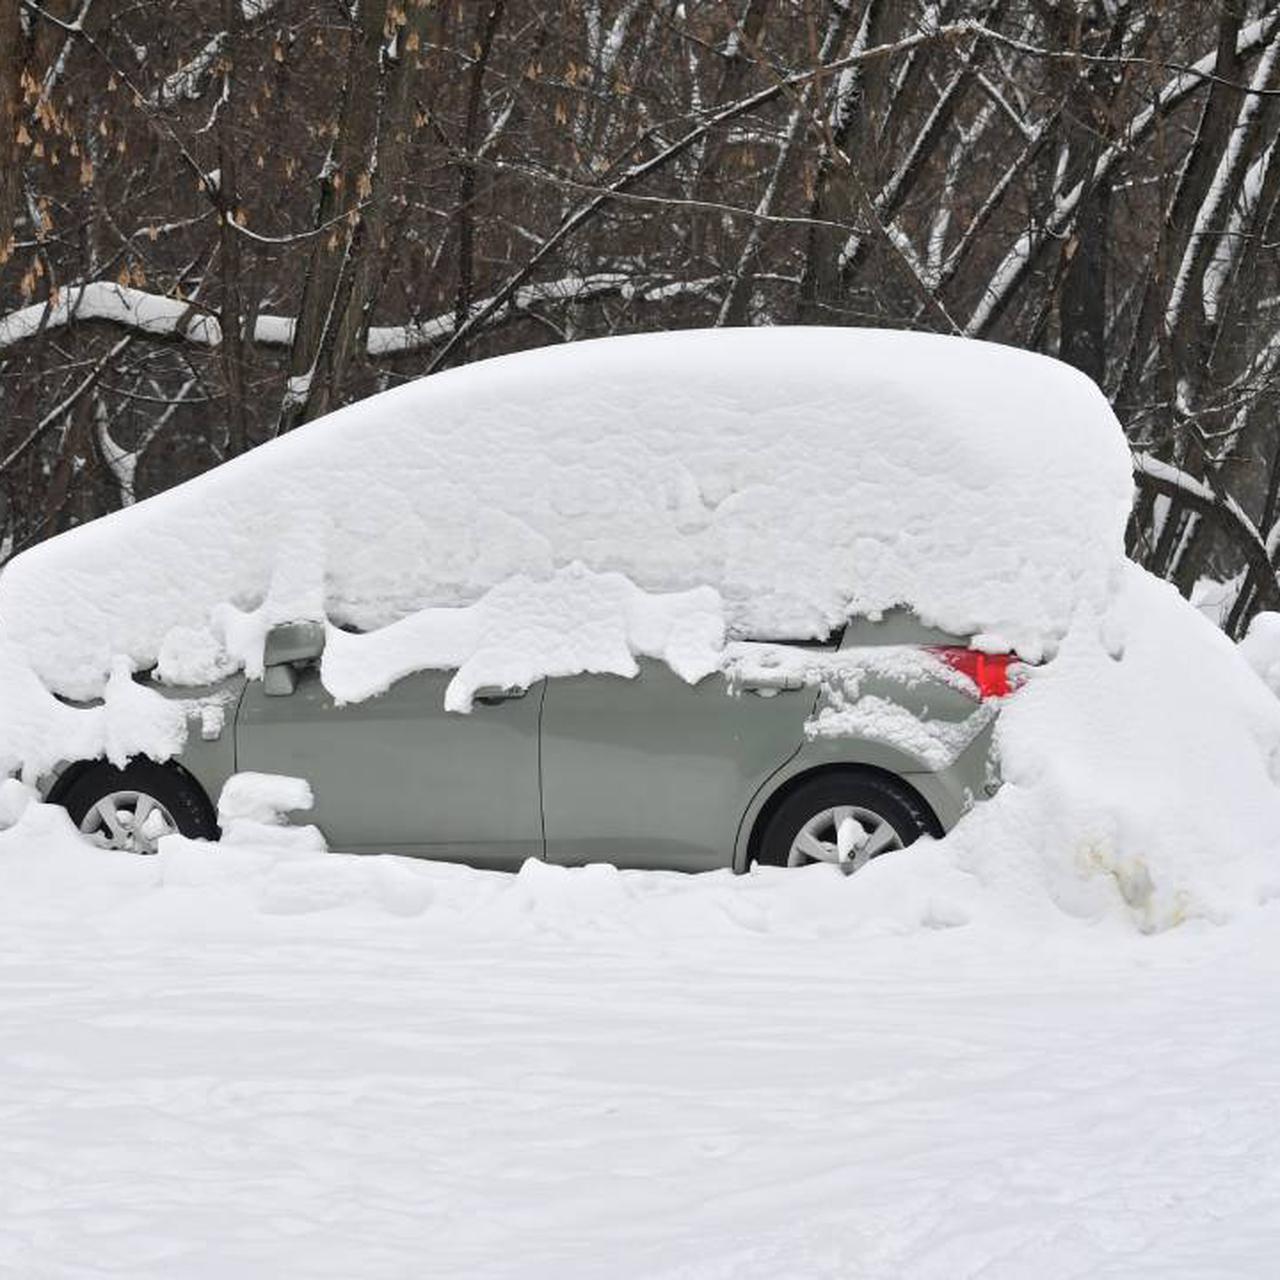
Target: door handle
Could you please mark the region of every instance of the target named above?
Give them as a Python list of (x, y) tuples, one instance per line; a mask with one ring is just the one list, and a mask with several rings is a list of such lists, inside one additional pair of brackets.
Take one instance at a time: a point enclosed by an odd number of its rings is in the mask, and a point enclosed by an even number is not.
[(782, 691), (798, 690), (805, 686), (804, 680), (797, 676), (787, 675), (786, 676), (756, 677), (736, 682), (737, 690), (765, 697), (771, 697)]
[(505, 701), (523, 698), (528, 692), (527, 688), (513, 687), (483, 686), (473, 694), (473, 699), (485, 705), (495, 705)]

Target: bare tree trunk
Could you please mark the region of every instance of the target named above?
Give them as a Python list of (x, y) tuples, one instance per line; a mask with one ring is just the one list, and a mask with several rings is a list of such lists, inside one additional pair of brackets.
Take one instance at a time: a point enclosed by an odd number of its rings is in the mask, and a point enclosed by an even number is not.
[(341, 380), (353, 354), (350, 348), (351, 326), (344, 323), (367, 230), (363, 206), (371, 193), (377, 159), (378, 128), (385, 69), (383, 46), (388, 0), (365, 0), (351, 25), (337, 134), (320, 177), (320, 193), (315, 222), (316, 232), (293, 337), (289, 377), (277, 430), (284, 431), (325, 413), (336, 404)]
[(1110, 250), (1109, 233), (1110, 191), (1105, 179), (1095, 187), (1077, 219), (1070, 256), (1063, 279), (1059, 309), (1061, 358), (1079, 369), (1102, 386), (1106, 377), (1106, 332)]
[(236, 120), (235, 58), (242, 17), (241, 0), (222, 0), (222, 17), (227, 36), (223, 51), (223, 93), (218, 114), (217, 135), (219, 162), (218, 205), (222, 295), (221, 317), (222, 343), (221, 354), (226, 393), (227, 454), (234, 456), (246, 451), (249, 443), (245, 399), (244, 370), (244, 310), (242, 294), (240, 239), (235, 223), (239, 208), (237, 147), (234, 131)]
[(483, 98), (483, 85), (494, 38), (504, 13), (505, 0), (489, 0), (487, 11), (483, 4), (477, 9), (473, 42), (475, 53), (469, 84), (462, 142), (463, 157), (460, 164), (457, 222), (458, 226), (458, 285), (455, 303), (455, 325), (461, 326), (470, 311), (475, 294), (474, 267), (474, 236), (477, 169), (474, 160), (480, 141), (480, 114)]
[(0, 266), (7, 261), (12, 251), (15, 220), (19, 204), (22, 172), (19, 165), (17, 135), (21, 109), (21, 79), (24, 46), (20, 18), (21, 0), (0, 0)]
[(1241, 67), (1238, 44), (1243, 21), (1242, 7), (1234, 0), (1221, 0), (1213, 78), (1198, 127), (1157, 241), (1139, 315), (1132, 336), (1118, 394), (1121, 403), (1131, 400), (1143, 372), (1143, 365), (1154, 342), (1172, 282), (1170, 264), (1178, 261), (1190, 236), (1195, 215), (1208, 190), (1217, 162), (1233, 123), (1238, 92), (1233, 86), (1239, 82)]
[(384, 274), (377, 269), (378, 256), (390, 251), (390, 201), (403, 173), (409, 141), (407, 119), (417, 49), (430, 17), (430, 7), (420, 3), (406, 9), (387, 0), (366, 0), (351, 31), (336, 154), (332, 149), (322, 179), (315, 238), (291, 351), (290, 376), (277, 428), (282, 431), (330, 411), (342, 403), (347, 374), (365, 349), (371, 313)]
[[(1110, 179), (1097, 173), (1098, 161), (1109, 140), (1109, 117), (1119, 78), (1099, 73), (1095, 63), (1086, 74), (1068, 64), (1065, 72), (1072, 82), (1064, 87), (1065, 110), (1058, 117), (1062, 145), (1070, 160), (1074, 181), (1082, 185), (1073, 232), (1063, 249), (1064, 261), (1058, 302), (1060, 357), (1103, 385), (1107, 371), (1106, 351), (1110, 252)], [(1101, 52), (1104, 57), (1116, 57), (1124, 47), (1132, 4), (1120, 4), (1104, 33)], [(1062, 45), (1080, 53), (1092, 33), (1081, 15), (1059, 14), (1055, 16)]]
[[(770, 0), (743, 0), (738, 15), (734, 17), (732, 0), (721, 0), (729, 30), (721, 74), (713, 100), (714, 104), (723, 105), (741, 97), (746, 78), (755, 61), (750, 51), (756, 49), (767, 17)], [(724, 147), (721, 139), (713, 136), (705, 142), (701, 161), (691, 187), (691, 193), (695, 199), (705, 196), (709, 180), (717, 175), (724, 156)]]
[[(757, 219), (771, 215), (781, 197), (785, 181), (797, 162), (801, 142), (812, 127), (811, 104), (820, 85), (816, 80), (795, 92), (783, 140), (779, 147), (765, 191), (756, 207)], [(748, 311), (754, 275), (763, 237), (763, 222), (758, 220), (751, 225), (717, 318), (717, 325), (741, 325), (749, 320)], [(848, 7), (837, 6), (830, 17), (820, 45), (813, 53), (817, 65), (821, 66), (832, 59), (844, 36), (850, 15)]]
[[(799, 291), (797, 318), (811, 322), (821, 322), (840, 303), (844, 274), (839, 256), (848, 236), (825, 224), (836, 220), (836, 215), (852, 210), (847, 189), (841, 190), (840, 176), (845, 172), (825, 146), (820, 153), (814, 178), (814, 191), (808, 214), (814, 223), (808, 230)], [(833, 145), (851, 155), (861, 154), (860, 140), (872, 132), (866, 108), (866, 68), (853, 67), (841, 77), (832, 91), (829, 124)], [(885, 10), (882, 0), (869, 0), (855, 41), (862, 47), (880, 40)]]

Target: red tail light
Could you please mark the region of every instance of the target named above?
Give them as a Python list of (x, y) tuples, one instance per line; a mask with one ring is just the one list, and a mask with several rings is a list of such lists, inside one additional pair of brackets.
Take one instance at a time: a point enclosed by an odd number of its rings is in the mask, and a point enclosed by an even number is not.
[(1008, 653), (991, 654), (967, 648), (946, 646), (931, 648), (931, 652), (972, 681), (977, 688), (980, 699), (1005, 697), (1014, 691), (1020, 682), (1011, 673), (1011, 668), (1020, 662), (1016, 655)]

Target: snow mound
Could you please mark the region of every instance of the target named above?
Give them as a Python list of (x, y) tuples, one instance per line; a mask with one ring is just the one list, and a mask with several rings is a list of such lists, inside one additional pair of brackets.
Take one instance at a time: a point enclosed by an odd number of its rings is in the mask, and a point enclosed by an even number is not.
[(1036, 672), (1003, 709), (995, 731), (1005, 785), (936, 847), (949, 869), (974, 877), (974, 913), (1005, 905), (1047, 903), (1084, 920), (1113, 914), (1153, 933), (1195, 918), (1219, 922), (1280, 897), (1280, 702), (1271, 697), (1228, 638), (1163, 582), (1131, 565), (1112, 603), (1102, 611), (1081, 610), (1052, 662)]
[(35, 791), (16, 778), (0, 778), (0, 830), (14, 825), (18, 822), (29, 805), (37, 799)]
[[(908, 603), (927, 619), (960, 634), (993, 633), (1031, 657), (1057, 642), (1079, 600), (1103, 600), (1122, 561), (1122, 533), (1132, 493), (1128, 450), (1109, 406), (1092, 382), (1058, 362), (1009, 348), (948, 337), (867, 330), (798, 328), (667, 333), (578, 343), (479, 363), (403, 386), (342, 410), (162, 495), (28, 550), (0, 574), (0, 614), (5, 632), (49, 687), (72, 698), (98, 695), (119, 657), (143, 667), (163, 656), (174, 673), (223, 671), (223, 651), (249, 668), (270, 622), (310, 617), (369, 632), (427, 610), (471, 607), (518, 574), (542, 584), (576, 563), (584, 574), (619, 574), (644, 593), (717, 592), (728, 634), (800, 638), (824, 634), (850, 615)], [(472, 652), (504, 642), (498, 609), (472, 630)], [(594, 669), (595, 654), (577, 655), (579, 669)]]
[(288, 814), (311, 810), (315, 800), (308, 780), (290, 776), (252, 772), (241, 772), (231, 776), (223, 786), (216, 806), (222, 845), (252, 845), (299, 851), (326, 852), (327, 845), (322, 832), (313, 825), (291, 825)]
[(230, 822), (247, 821), (264, 825), (279, 825), (287, 821), (290, 813), (311, 810), (314, 802), (311, 786), (305, 779), (282, 775), (253, 772), (243, 772), (232, 775), (225, 783), (220, 794), (217, 807), (219, 826), (224, 828)]
[(853, 878), (826, 864), (795, 871), (769, 867), (744, 878), (727, 870), (691, 876), (673, 872), (621, 871), (605, 863), (567, 869), (529, 859), (516, 875), (388, 855), (372, 856), (329, 853), (280, 836), (313, 829), (264, 825), (217, 843), (167, 836), (151, 858), (100, 849), (85, 842), (59, 807), (28, 802), (12, 827), (0, 831), (0, 896), (6, 903), (76, 916), (108, 911), (137, 937), (149, 931), (192, 934), (235, 918), (324, 917), (358, 926), (372, 917), (410, 921), (435, 933), (475, 937), (648, 938), (664, 945), (681, 938), (698, 945), (715, 936), (809, 938), (915, 933), (962, 926), (972, 919), (971, 881), (955, 872), (940, 879), (930, 859), (904, 859), (894, 876), (877, 876), (875, 864)]
[(1274, 694), (1280, 697), (1280, 612), (1262, 612), (1254, 617), (1246, 635), (1239, 644), (1239, 651), (1252, 668)]

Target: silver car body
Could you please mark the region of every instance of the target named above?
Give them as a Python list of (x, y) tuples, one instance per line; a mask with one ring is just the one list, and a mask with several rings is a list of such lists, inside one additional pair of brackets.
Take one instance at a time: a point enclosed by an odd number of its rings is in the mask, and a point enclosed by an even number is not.
[[(604, 860), (620, 867), (746, 870), (767, 815), (793, 787), (820, 771), (853, 767), (890, 773), (920, 795), (944, 832), (997, 783), (991, 747), (995, 711), (953, 679), (873, 673), (859, 685), (858, 695), (894, 706), (923, 729), (957, 727), (961, 746), (945, 759), (919, 749), (917, 733), (814, 735), (814, 715), (825, 695), (818, 685), (790, 679), (735, 678), (731, 671), (688, 684), (659, 661), (641, 660), (637, 676), (582, 675), (542, 680), (526, 690), (494, 690), (480, 696), (468, 715), (443, 709), (449, 671), (424, 671), (406, 677), (381, 696), (337, 706), (321, 683), (317, 662), (286, 642), (269, 651), (266, 679), (235, 678), (203, 690), (159, 688), (168, 695), (222, 703), (225, 712), (193, 730), (178, 763), (214, 801), (232, 773), (250, 771), (306, 777), (315, 795), (314, 821), (334, 850), (417, 855), (495, 868), (514, 868), (530, 856), (565, 865)], [(908, 613), (896, 611), (877, 621), (856, 619), (833, 642), (804, 649), (809, 654), (837, 653), (842, 661), (899, 648), (965, 644), (964, 640), (925, 628)], [(72, 764), (44, 787), (55, 801), (84, 765)]]

